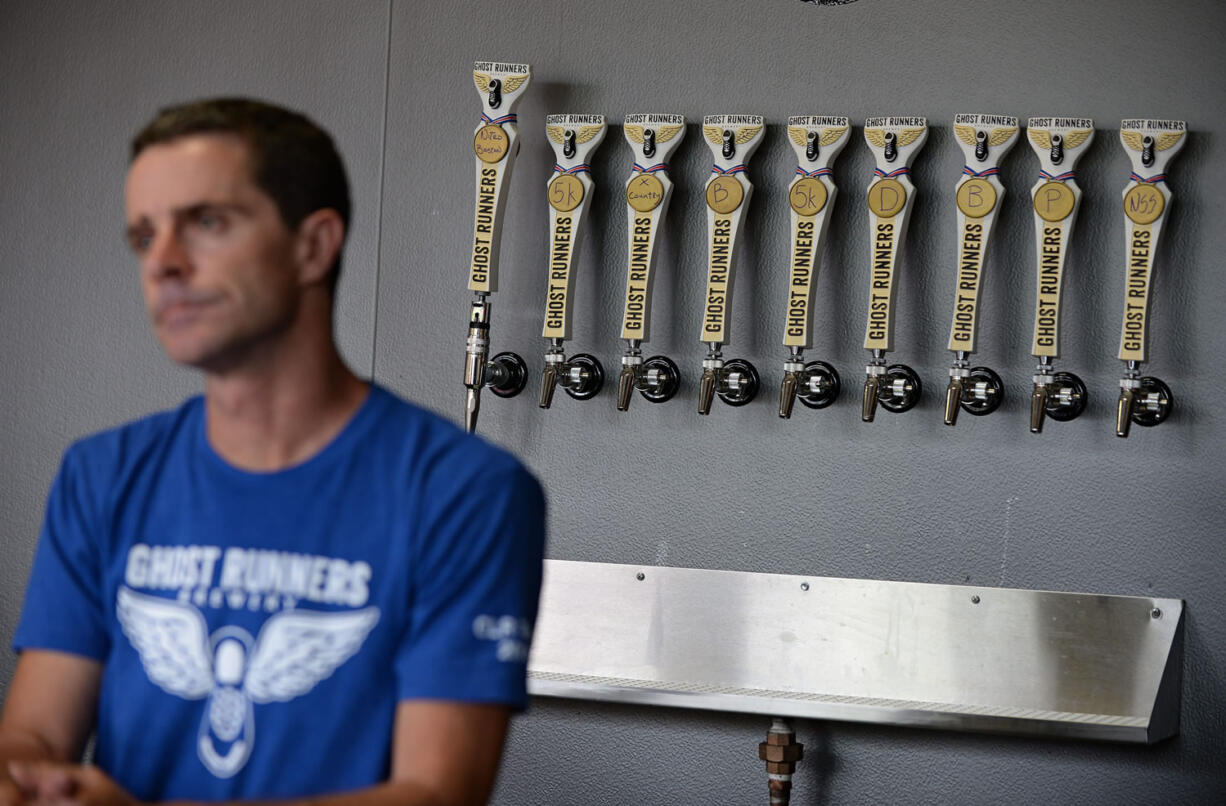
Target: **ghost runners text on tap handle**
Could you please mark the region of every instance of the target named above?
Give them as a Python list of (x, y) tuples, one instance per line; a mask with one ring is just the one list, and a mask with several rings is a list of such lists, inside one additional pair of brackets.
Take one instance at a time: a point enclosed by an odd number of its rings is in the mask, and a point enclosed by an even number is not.
[(520, 146), (515, 108), (531, 81), (531, 66), (524, 64), (479, 61), (474, 64), (473, 79), (484, 108), (473, 135), (476, 178), (475, 217), (468, 284), (475, 296), (470, 308), (464, 382), (466, 389), (465, 426), (467, 431), (475, 431), (479, 410), (481, 389), (487, 385), (500, 397), (513, 397), (523, 390), (526, 379), (526, 365), (515, 353), (501, 353), (488, 362), (490, 315), (490, 295), (498, 289), (499, 250), (503, 220), (512, 171)]
[(567, 360), (562, 343), (572, 336), (573, 305), (576, 258), (594, 187), (588, 158), (604, 139), (607, 130), (604, 115), (563, 114), (546, 116), (546, 133), (555, 154), (553, 174), (547, 184), (550, 230), (547, 289), (543, 335), (548, 340), (539, 406), (550, 408), (555, 386), (560, 386), (575, 400), (586, 400), (596, 396), (603, 384), (603, 367), (593, 355), (578, 354)]
[(1172, 198), (1166, 179), (1166, 167), (1187, 141), (1187, 122), (1172, 120), (1130, 119), (1121, 122), (1120, 138), (1132, 163), (1131, 179), (1123, 192), (1127, 264), (1125, 304), (1118, 357), (1125, 362), (1125, 373), (1120, 382), (1121, 390), (1117, 406), (1116, 435), (1127, 438), (1131, 422), (1143, 426), (1157, 426), (1166, 419), (1173, 407), (1173, 396), (1165, 383), (1156, 377), (1141, 375), (1141, 364), (1147, 361), (1148, 312), (1151, 295), (1153, 265), (1164, 218)]
[(833, 366), (823, 361), (804, 362), (804, 350), (812, 346), (813, 305), (823, 245), (838, 190), (833, 181), (832, 164), (851, 138), (850, 120), (844, 117), (794, 116), (788, 119), (788, 136), (797, 158), (795, 174), (787, 190), (791, 225), (791, 264), (785, 312), (784, 344), (790, 351), (785, 363), (780, 395), (779, 417), (790, 418), (797, 397), (809, 408), (823, 408), (834, 402), (840, 391), (839, 375)]
[(662, 354), (643, 359), (641, 346), (650, 338), (650, 331), (655, 265), (661, 223), (665, 220), (674, 186), (669, 176), (668, 159), (685, 136), (685, 117), (675, 114), (627, 114), (624, 126), (624, 136), (633, 153), (634, 163), (625, 187), (627, 223), (627, 274), (621, 335), (626, 344), (618, 386), (617, 410), (627, 411), (635, 388), (648, 401), (659, 403), (672, 399), (679, 387), (679, 372), (676, 363)]
[(909, 177), (911, 162), (925, 144), (928, 134), (926, 119), (921, 117), (878, 117), (865, 120), (864, 137), (875, 157), (874, 175), (867, 192), (867, 202), (870, 212), (871, 271), (869, 308), (864, 346), (872, 354), (866, 369), (862, 414), (863, 422), (873, 422), (878, 403), (889, 412), (902, 412), (913, 408), (920, 400), (921, 384), (918, 375), (908, 366), (901, 364), (886, 366), (886, 354), (893, 349), (894, 318), (893, 311), (897, 295), (896, 267), (912, 209), (915, 189)]
[(995, 412), (1003, 398), (1003, 384), (998, 374), (986, 366), (970, 367), (969, 356), (977, 351), (978, 311), (982, 294), (985, 259), (994, 221), (1006, 191), (999, 180), (1000, 162), (1019, 139), (1018, 118), (1009, 116), (976, 114), (960, 114), (955, 117), (953, 131), (964, 156), (962, 174), (955, 186), (957, 213), (958, 253), (953, 318), (948, 347), (954, 354), (943, 419), (946, 425), (955, 426), (959, 408), (978, 416)]
[(1038, 360), (1031, 399), (1030, 432), (1041, 433), (1045, 417), (1065, 422), (1078, 417), (1087, 405), (1086, 389), (1080, 378), (1070, 372), (1055, 372), (1053, 362), (1058, 357), (1061, 318), (1062, 282), (1067, 253), (1082, 194), (1075, 177), (1075, 163), (1089, 148), (1094, 136), (1094, 124), (1090, 118), (1029, 118), (1027, 136), (1040, 164), (1039, 176), (1032, 189), (1037, 267), (1036, 300), (1032, 353)]
[(703, 118), (703, 136), (713, 156), (712, 174), (705, 187), (708, 229), (707, 281), (701, 332), (701, 339), (709, 349), (703, 364), (699, 394), (699, 415), (708, 415), (715, 395), (730, 406), (747, 405), (756, 395), (759, 385), (757, 372), (751, 363), (743, 359), (723, 360), (721, 347), (730, 340), (730, 324), (736, 263), (736, 246), (743, 219), (752, 195), (753, 187), (745, 173), (747, 162), (764, 138), (764, 119), (756, 115), (711, 115)]

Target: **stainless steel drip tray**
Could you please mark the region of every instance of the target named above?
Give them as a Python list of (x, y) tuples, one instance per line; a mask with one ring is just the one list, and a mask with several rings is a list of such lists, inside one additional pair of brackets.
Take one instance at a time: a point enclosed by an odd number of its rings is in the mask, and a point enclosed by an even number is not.
[(546, 565), (540, 615), (529, 665), (529, 691), (539, 695), (898, 725), (1151, 743), (1177, 733), (1181, 684), (1183, 601), (1175, 599), (1053, 592), (549, 560)]

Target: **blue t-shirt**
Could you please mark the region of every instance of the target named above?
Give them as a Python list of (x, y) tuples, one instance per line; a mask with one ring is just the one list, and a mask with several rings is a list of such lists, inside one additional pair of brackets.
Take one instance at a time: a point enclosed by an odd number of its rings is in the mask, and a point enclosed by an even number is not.
[(203, 399), (80, 441), (69, 449), (53, 486), (14, 648), (61, 650), (103, 662), (95, 762), (140, 800), (290, 797), (352, 789), (387, 780), (395, 705), (402, 700), (425, 699), (524, 706), (527, 651), (537, 610), (544, 541), (544, 499), (538, 482), (510, 455), (373, 385), (362, 407), (330, 445), (301, 465), (273, 473), (242, 472), (221, 459), (207, 443)]

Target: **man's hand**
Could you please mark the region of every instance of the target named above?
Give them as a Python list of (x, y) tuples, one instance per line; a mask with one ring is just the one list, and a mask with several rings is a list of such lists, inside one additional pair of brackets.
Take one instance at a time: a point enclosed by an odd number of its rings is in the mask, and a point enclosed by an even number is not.
[(137, 806), (136, 800), (96, 767), (43, 761), (14, 761), (9, 764), (8, 773), (25, 802), (49, 806)]

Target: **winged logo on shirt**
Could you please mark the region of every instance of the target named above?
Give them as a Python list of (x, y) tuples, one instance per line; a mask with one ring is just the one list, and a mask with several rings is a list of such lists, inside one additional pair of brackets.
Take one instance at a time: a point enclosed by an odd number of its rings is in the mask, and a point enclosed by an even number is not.
[(231, 778), (247, 763), (254, 741), (254, 704), (289, 701), (312, 690), (359, 650), (381, 615), (377, 606), (348, 612), (284, 611), (269, 617), (255, 639), (244, 629), (229, 625), (209, 634), (203, 615), (195, 606), (138, 593), (121, 586), (117, 596), (117, 616), (123, 631), (138, 653), (149, 680), (166, 692), (188, 700), (208, 699), (197, 739), (198, 754), (205, 767), (218, 778)]

